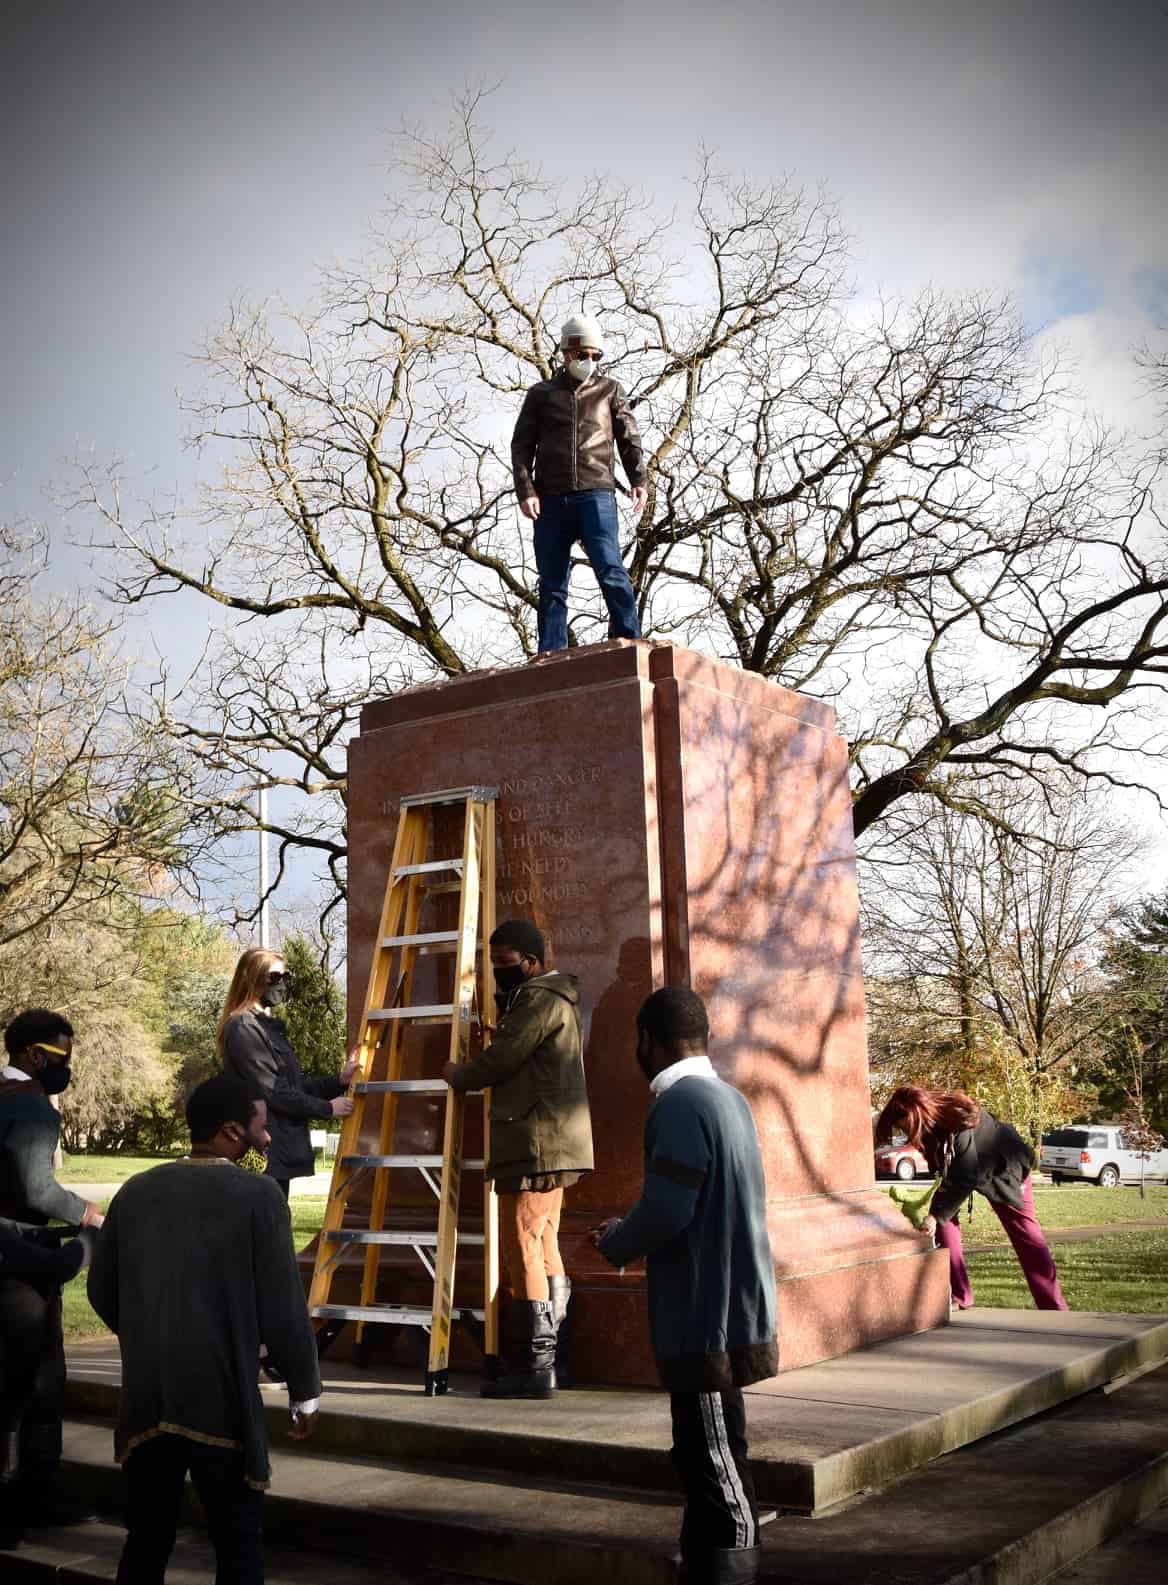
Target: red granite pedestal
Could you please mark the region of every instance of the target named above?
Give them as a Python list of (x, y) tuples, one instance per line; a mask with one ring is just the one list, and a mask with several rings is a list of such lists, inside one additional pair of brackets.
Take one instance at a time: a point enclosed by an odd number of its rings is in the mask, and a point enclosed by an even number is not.
[[(633, 1059), (635, 1010), (656, 985), (689, 982), (706, 998), (712, 1019), (711, 1057), (721, 1073), (749, 1096), (757, 1120), (768, 1181), (771, 1238), (778, 1279), (782, 1367), (800, 1366), (875, 1341), (943, 1324), (949, 1315), (946, 1257), (913, 1232), (874, 1184), (856, 881), (845, 748), (827, 706), (690, 651), (667, 645), (619, 641), (409, 691), (367, 706), (349, 755), (350, 1006), (360, 1008), (401, 795), (475, 783), (498, 785), (498, 917), (533, 917), (549, 934), (554, 964), (580, 977), (597, 1170), (569, 1193), (560, 1242), (575, 1285), (577, 1369), (582, 1380), (628, 1384), (654, 1381), (639, 1269), (618, 1276), (588, 1246), (587, 1228), (632, 1204), (640, 1186), (643, 1124), (651, 1097)], [(440, 1149), (437, 1105), (420, 1097), (406, 1118), (407, 1148)], [(418, 1030), (408, 1046), (406, 1075), (435, 1073), (444, 1053), (435, 1032)], [(425, 1190), (404, 1181), (394, 1189), (396, 1226), (426, 1219)], [(409, 1298), (415, 1274), (407, 1253), (385, 1267), (381, 1299)], [(475, 1271), (462, 1259), (459, 1302), (472, 1302)], [(437, 999), (447, 970), (435, 958), (426, 964)]]

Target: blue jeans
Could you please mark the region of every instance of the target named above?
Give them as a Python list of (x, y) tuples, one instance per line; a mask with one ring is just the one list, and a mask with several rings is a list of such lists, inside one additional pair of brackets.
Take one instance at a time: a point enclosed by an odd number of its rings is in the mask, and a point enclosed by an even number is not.
[(615, 492), (607, 489), (596, 489), (541, 497), (540, 512), (534, 526), (534, 549), (539, 576), (538, 645), (540, 653), (567, 647), (567, 600), (571, 568), (571, 554), (574, 543), (580, 541), (596, 575), (610, 616), (610, 637), (637, 639), (641, 636), (635, 600), (629, 576), (621, 558)]

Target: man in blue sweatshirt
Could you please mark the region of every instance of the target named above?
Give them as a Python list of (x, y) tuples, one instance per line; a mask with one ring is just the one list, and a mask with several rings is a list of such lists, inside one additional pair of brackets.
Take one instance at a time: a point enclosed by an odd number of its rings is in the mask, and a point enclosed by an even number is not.
[(645, 1129), (645, 1177), (641, 1198), (629, 1214), (594, 1229), (593, 1242), (613, 1265), (621, 1268), (646, 1256), (650, 1334), (661, 1379), (671, 1396), (674, 1463), (686, 1498), (680, 1545), (686, 1585), (736, 1585), (758, 1579), (761, 1556), (753, 1481), (748, 1463), (743, 1388), (778, 1372), (774, 1271), (767, 1233), (765, 1179), (753, 1116), (742, 1094), (718, 1078), (708, 1057), (708, 1018), (701, 997), (683, 987), (665, 987), (649, 997), (638, 1012), (636, 1059), (656, 1098)]

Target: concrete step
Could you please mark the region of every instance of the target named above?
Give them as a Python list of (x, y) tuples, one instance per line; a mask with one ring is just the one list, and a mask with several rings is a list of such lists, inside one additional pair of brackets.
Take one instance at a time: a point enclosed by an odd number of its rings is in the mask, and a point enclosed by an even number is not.
[(1048, 1585), (1162, 1585), (1168, 1575), (1168, 1505), (1163, 1505), (1145, 1519), (1125, 1529), (1104, 1545), (1053, 1576)]
[[(1160, 1367), (1108, 1392), (1098, 1391), (934, 1461), (906, 1478), (816, 1518), (789, 1515), (763, 1530), (764, 1579), (775, 1585), (1038, 1585), (1168, 1499), (1168, 1367)], [(673, 1585), (680, 1510), (675, 1496), (561, 1480), (555, 1466), (520, 1481), (487, 1467), (427, 1466), (349, 1457), (286, 1443), (274, 1453), (274, 1479), (266, 1510), (266, 1532), (285, 1551), (299, 1546), (346, 1559), (381, 1559), (401, 1572), (431, 1568), (519, 1585), (597, 1585)], [(73, 1421), (67, 1428), (66, 1455), (72, 1480), (108, 1509), (117, 1504), (119, 1479), (110, 1459), (110, 1428), (99, 1421)]]
[[(273, 1480), (265, 1505), (265, 1534), (286, 1548), (299, 1545), (333, 1557), (383, 1560), (407, 1574), (428, 1568), (534, 1585), (594, 1585), (602, 1576), (608, 1585), (672, 1585), (680, 1509), (677, 1497), (529, 1478), (520, 1483), (491, 1469), (411, 1464), (344, 1456), (282, 1441), (272, 1446)], [(112, 1461), (111, 1430), (101, 1421), (72, 1420), (67, 1424), (65, 1458), (70, 1481), (104, 1514), (118, 1511), (121, 1475)], [(187, 1518), (198, 1518), (192, 1504)]]
[[(753, 1469), (761, 1501), (813, 1514), (904, 1475), (936, 1458), (1168, 1357), (1168, 1318), (974, 1309), (938, 1331), (898, 1339), (761, 1382), (746, 1393)], [(545, 1403), (480, 1399), (476, 1378), (453, 1376), (450, 1395), (428, 1399), (422, 1394), (422, 1365), (416, 1372), (364, 1370), (325, 1359), (323, 1411), (313, 1447), (352, 1456), (492, 1469), (521, 1481), (553, 1471), (558, 1479), (659, 1492), (676, 1487), (668, 1455), (671, 1437), (668, 1397), (661, 1392), (615, 1389), (567, 1391)], [(68, 1403), (79, 1414), (112, 1416), (116, 1411), (120, 1367), (116, 1347), (106, 1343), (70, 1351)], [(278, 1388), (263, 1387), (273, 1445), (278, 1446), (286, 1427), (286, 1396)]]
[[(53, 1580), (65, 1585), (110, 1585), (115, 1579), (125, 1533), (119, 1525), (103, 1522), (57, 1530), (33, 1532), (17, 1550), (0, 1554), (4, 1585), (40, 1585)], [(486, 1582), (432, 1572), (402, 1574), (388, 1567), (384, 1561), (353, 1561), (304, 1550), (265, 1545), (265, 1573), (267, 1585), (337, 1585), (490, 1585)], [(209, 1541), (196, 1531), (181, 1531), (167, 1573), (167, 1585), (205, 1585), (214, 1575), (214, 1555)]]

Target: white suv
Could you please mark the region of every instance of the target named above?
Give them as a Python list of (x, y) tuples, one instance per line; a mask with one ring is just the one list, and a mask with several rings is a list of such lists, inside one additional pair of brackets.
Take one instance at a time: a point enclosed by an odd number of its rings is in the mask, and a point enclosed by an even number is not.
[(1123, 1128), (1114, 1124), (1089, 1124), (1056, 1130), (1042, 1136), (1039, 1169), (1049, 1173), (1056, 1184), (1066, 1181), (1091, 1181), (1105, 1188), (1142, 1181), (1168, 1181), (1168, 1148), (1162, 1148), (1143, 1161), (1135, 1152), (1120, 1145)]

